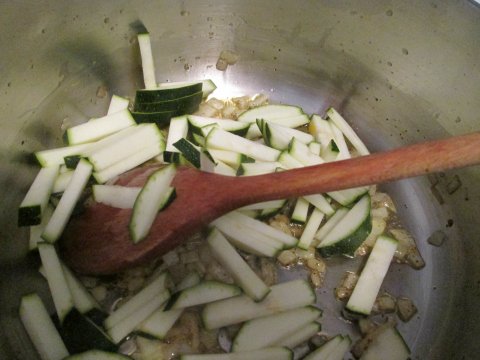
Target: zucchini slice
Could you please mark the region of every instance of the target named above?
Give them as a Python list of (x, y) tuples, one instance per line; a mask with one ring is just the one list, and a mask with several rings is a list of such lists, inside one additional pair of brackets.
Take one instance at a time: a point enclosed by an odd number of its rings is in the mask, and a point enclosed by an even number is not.
[(357, 313), (369, 315), (376, 299), (381, 285), (390, 265), (398, 245), (398, 241), (389, 237), (381, 235), (377, 239), (353, 291), (346, 306), (347, 309)]
[(290, 349), (282, 347), (272, 347), (259, 350), (240, 352), (236, 353), (210, 354), (195, 354), (181, 355), (178, 360), (248, 360), (293, 360), (293, 353)]
[(191, 82), (193, 81), (190, 81), (168, 82), (158, 84), (159, 89), (176, 87), (188, 85), (198, 83), (196, 82), (201, 82), (202, 84), (202, 88), (203, 98), (205, 98), (209, 95), (217, 88), (214, 82), (210, 79), (206, 79), (204, 80)]
[(224, 215), (211, 223), (214, 226), (220, 230), (229, 240), (235, 247), (249, 253), (255, 254), (260, 256), (273, 257), (281, 250), (283, 249), (283, 244), (279, 241), (268, 236), (266, 236), (254, 230), (247, 228), (243, 225), (238, 223), (238, 221)]
[(365, 145), (348, 123), (345, 120), (334, 108), (329, 108), (327, 111), (327, 115), (328, 117), (345, 136), (356, 149), (360, 155), (366, 155), (370, 154), (370, 153)]
[(59, 165), (54, 165), (49, 167), (41, 168), (19, 207), (18, 212), (18, 226), (24, 226), (39, 225), (42, 220), (43, 213), (48, 203), (56, 179), (58, 175), (59, 169)]
[(179, 309), (208, 303), (236, 296), (242, 293), (241, 289), (237, 286), (212, 280), (208, 280), (183, 290), (173, 295), (170, 299), (165, 308), (165, 310), (175, 309)]
[(178, 141), (183, 138), (187, 138), (189, 128), (188, 125), (188, 121), (186, 116), (178, 116), (180, 117), (175, 117), (171, 119), (170, 124), (168, 131), (167, 141), (165, 150), (169, 152), (179, 152), (179, 150), (173, 145)]
[(273, 346), (284, 346), (292, 349), (308, 340), (316, 334), (321, 331), (321, 325), (316, 322), (310, 322), (301, 328), (296, 330), (294, 334), (288, 334), (276, 342)]
[[(265, 120), (261, 130), (266, 143), (268, 145), (278, 150), (287, 150), (292, 138), (295, 138), (305, 144), (310, 143), (314, 141), (314, 137), (307, 133), (294, 129), (270, 122), (266, 121)], [(259, 121), (257, 119), (257, 126)]]
[(34, 250), (38, 248), (37, 245), (39, 242), (43, 242), (41, 236), (52, 215), (54, 210), (52, 205), (47, 204), (43, 214), (41, 223), (38, 225), (30, 226), (29, 243), (29, 250)]
[(156, 82), (154, 61), (152, 52), (150, 36), (149, 33), (141, 33), (137, 35), (138, 41), (141, 57), (145, 89), (152, 89), (156, 88)]
[(402, 336), (395, 327), (388, 326), (383, 329), (373, 340), (362, 355), (360, 359), (365, 360), (387, 359), (394, 360), (406, 360), (410, 358), (410, 350)]
[[(344, 337), (340, 335), (337, 335), (315, 350), (306, 356), (303, 360), (342, 360), (347, 349), (343, 351), (341, 356), (336, 355), (338, 350), (343, 350), (345, 344), (350, 344), (350, 340), (348, 336)], [(346, 339), (346, 342), (343, 341)]]
[(143, 124), (135, 127), (135, 131), (99, 149), (97, 149), (88, 155), (88, 159), (96, 171), (100, 171), (113, 165), (151, 145), (157, 145), (164, 149), (165, 143), (164, 137), (156, 125), (152, 124)]
[(217, 229), (213, 229), (207, 238), (208, 244), (213, 255), (222, 266), (231, 274), (235, 281), (242, 289), (246, 294), (256, 301), (260, 301), (269, 293), (270, 289), (249, 266), (243, 258), (238, 253), (234, 248)]
[(322, 148), (320, 143), (315, 141), (313, 141), (308, 144), (309, 151), (310, 150), (313, 154), (320, 156), (321, 156), (321, 152)]
[(152, 123), (156, 124), (160, 129), (170, 124), (171, 118), (175, 116), (175, 112), (173, 111), (146, 112), (135, 112), (135, 111), (131, 113), (133, 117), (138, 124), (143, 123)]
[(306, 200), (311, 204), (324, 213), (328, 216), (332, 215), (334, 213), (334, 209), (333, 208), (327, 200), (322, 194), (314, 194), (312, 195), (307, 195), (303, 197)]
[(92, 185), (93, 197), (96, 202), (105, 204), (112, 207), (125, 209), (129, 209), (133, 208), (135, 202), (137, 197), (141, 190), (141, 187), (130, 187), (114, 185)]
[(330, 192), (326, 194), (339, 203), (344, 206), (348, 206), (353, 203), (370, 190), (368, 186), (363, 186), (365, 187), (360, 187)]
[(68, 170), (64, 172), (60, 172), (55, 180), (52, 191), (53, 194), (58, 194), (64, 192), (68, 185), (73, 175), (74, 171), (72, 170)]
[(58, 148), (43, 150), (35, 152), (35, 156), (39, 164), (43, 167), (48, 167), (56, 165), (61, 165), (65, 164), (64, 159), (65, 157), (74, 155), (78, 155), (91, 146), (91, 144), (82, 144), (69, 146)]
[(320, 225), (325, 215), (325, 214), (316, 208), (315, 208), (311, 214), (307, 222), (303, 232), (297, 245), (300, 248), (306, 250), (309, 248)]
[(136, 329), (139, 333), (144, 334), (150, 337), (160, 340), (164, 339), (168, 332), (173, 326), (182, 314), (184, 309), (165, 310), (161, 308), (156, 310), (146, 319), (142, 323), (138, 325)]
[(285, 248), (290, 248), (296, 246), (298, 241), (295, 237), (287, 234), (282, 231), (271, 226), (261, 221), (253, 219), (237, 211), (234, 211), (224, 215), (229, 218), (234, 222), (236, 222), (242, 226), (246, 229), (251, 229), (260, 234), (262, 234), (273, 239), (278, 242), (282, 243)]
[(346, 142), (345, 139), (344, 135), (340, 129), (330, 120), (329, 121), (332, 131), (334, 135), (334, 140), (332, 144), (331, 145), (336, 147), (332, 147), (332, 151), (336, 151), (337, 150), (338, 154), (335, 160), (341, 160), (351, 158), (351, 156), (350, 151)]
[(129, 111), (127, 109), (99, 118), (94, 119), (79, 125), (70, 128), (66, 131), (66, 135), (69, 145), (73, 145), (91, 142), (98, 140), (104, 137), (131, 126), (136, 125), (135, 121)]
[(112, 96), (107, 113), (109, 115), (123, 110), (128, 109), (129, 104), (129, 100), (125, 98), (116, 95), (112, 95)]
[(202, 134), (201, 129), (206, 126), (214, 124), (218, 125), (218, 127), (224, 130), (235, 134), (241, 136), (245, 136), (251, 124), (228, 119), (222, 119), (205, 117), (194, 115), (188, 115), (188, 119), (190, 126), (190, 128), (193, 133)]
[(202, 81), (197, 83), (193, 83), (177, 85), (173, 85), (169, 87), (136, 90), (135, 103), (151, 103), (172, 100), (180, 98), (194, 94), (202, 91)]
[(226, 150), (210, 149), (209, 152), (212, 157), (216, 161), (220, 161), (233, 168), (236, 169), (243, 163), (251, 163), (255, 162), (255, 160), (243, 154), (231, 151)]
[(336, 210), (336, 211), (317, 232), (315, 235), (315, 239), (322, 241), (323, 239), (337, 224), (348, 212), (349, 210), (346, 208), (340, 208)]
[(46, 241), (52, 243), (56, 242), (61, 235), (72, 213), (75, 206), (90, 178), (92, 171), (92, 166), (88, 161), (81, 159), (71, 179), (51, 217), (42, 234), (42, 238)]
[(269, 147), (249, 140), (218, 128), (213, 128), (206, 138), (206, 145), (207, 149), (215, 149), (228, 150), (244, 154), (259, 161), (276, 161), (281, 152), (277, 150)]
[(302, 197), (298, 197), (300, 198), (297, 198), (295, 206), (291, 216), (291, 221), (297, 223), (302, 224), (306, 222), (308, 215), (309, 207), (310, 203)]
[(255, 319), (247, 321), (241, 328), (237, 334), (232, 344), (232, 351), (234, 352), (261, 349), (262, 348), (272, 346), (286, 336), (293, 334), (311, 322), (314, 321), (321, 315), (322, 311), (312, 306), (307, 306)]
[(175, 147), (181, 152), (185, 159), (189, 161), (194, 167), (201, 169), (205, 171), (213, 172), (215, 164), (211, 156), (207, 150), (203, 150), (184, 138), (182, 138), (172, 145)]
[(237, 210), (261, 210), (275, 208), (280, 208), (284, 206), (286, 202), (287, 201), (283, 199), (281, 200), (275, 200), (257, 203), (241, 207), (241, 208)]
[(152, 281), (139, 292), (122, 305), (121, 307), (116, 310), (105, 319), (104, 324), (105, 328), (111, 328), (123, 320), (142, 307), (154, 298), (163, 293), (166, 289), (166, 282), (168, 281), (168, 277), (167, 273), (162, 273)]
[(170, 296), (170, 292), (168, 290), (164, 290), (164, 291), (158, 294), (149, 301), (133, 312), (125, 318), (121, 320), (112, 327), (107, 329), (108, 334), (117, 345), (120, 342), (129, 334), (141, 323), (147, 319), (152, 313), (158, 309), (167, 301)]
[(62, 360), (70, 354), (65, 345), (47, 311), (42, 301), (38, 295), (34, 293), (22, 297), (20, 304), (19, 312), (20, 318), (34, 346), (42, 360)]
[(78, 354), (70, 355), (62, 360), (131, 360), (131, 357), (122, 354), (110, 352), (99, 350), (89, 350)]
[[(216, 164), (214, 168), (213, 172), (220, 175), (229, 176), (236, 176), (236, 170), (221, 161), (215, 160)], [(209, 152), (211, 151), (210, 149)]]
[(348, 212), (326, 235), (320, 243), (318, 247), (321, 254), (326, 257), (334, 255), (341, 254), (349, 256), (353, 256), (356, 250), (366, 238), (369, 234), (371, 230), (370, 210), (371, 206), (370, 196), (366, 193)]
[(283, 167), (287, 169), (291, 169), (303, 167), (304, 165), (294, 157), (290, 155), (288, 151), (284, 151), (283, 150), (279, 156), (277, 161), (282, 164)]
[(186, 96), (179, 98), (164, 101), (147, 103), (144, 102), (140, 103), (135, 103), (134, 108), (134, 112), (152, 112), (154, 113), (159, 112), (172, 111), (174, 116), (178, 116), (186, 114), (190, 114), (198, 110), (199, 104), (201, 103), (203, 95), (202, 91)]
[(124, 159), (103, 170), (93, 173), (93, 176), (97, 182), (97, 183), (102, 184), (115, 177), (138, 166), (147, 161), (157, 156), (164, 151), (164, 145), (160, 144), (154, 144), (156, 145), (151, 145)]
[(325, 162), (320, 156), (316, 155), (310, 151), (307, 145), (298, 140), (295, 137), (291, 139), (288, 149), (289, 154), (305, 166), (309, 166), (321, 164)]
[(269, 294), (260, 302), (256, 302), (247, 295), (241, 295), (212, 303), (207, 304), (204, 308), (202, 314), (203, 323), (207, 329), (213, 329), (239, 323), (259, 317), (265, 316), (300, 307), (314, 304), (316, 300), (315, 292), (306, 280), (299, 279), (279, 284), (272, 286)]
[(80, 281), (79, 281), (68, 267), (61, 262), (63, 272), (69, 289), (73, 300), (74, 305), (77, 310), (83, 314), (87, 314), (95, 309), (101, 312), (101, 308), (98, 303)]
[(45, 276), (47, 280), (51, 294), (59, 320), (62, 323), (66, 316), (74, 308), (74, 301), (59, 259), (54, 246), (51, 244), (41, 242), (43, 243), (38, 243), (38, 248), (40, 256), (45, 272)]
[(275, 172), (278, 168), (282, 168), (282, 165), (278, 162), (264, 162), (258, 161), (260, 162), (246, 163), (241, 163), (237, 171), (237, 176), (253, 176), (271, 173)]

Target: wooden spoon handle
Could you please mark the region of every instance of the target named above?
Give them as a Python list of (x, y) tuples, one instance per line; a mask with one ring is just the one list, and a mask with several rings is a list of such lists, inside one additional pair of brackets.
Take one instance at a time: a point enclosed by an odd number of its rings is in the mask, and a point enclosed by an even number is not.
[[(239, 182), (234, 186), (238, 186), (242, 189), (234, 192), (242, 198), (241, 203), (250, 203), (325, 192), (381, 183), (457, 168), (480, 164), (480, 132), (412, 145), (389, 151), (342, 161), (334, 162), (277, 173), (252, 177), (239, 178)], [(250, 194), (247, 200), (246, 194)]]

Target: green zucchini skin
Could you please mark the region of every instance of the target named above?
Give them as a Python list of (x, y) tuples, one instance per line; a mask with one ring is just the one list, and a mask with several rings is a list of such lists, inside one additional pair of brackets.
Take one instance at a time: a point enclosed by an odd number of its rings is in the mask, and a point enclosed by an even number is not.
[(198, 82), (182, 86), (169, 88), (160, 88), (151, 90), (141, 89), (136, 91), (135, 103), (152, 103), (172, 100), (195, 94), (202, 91), (203, 86), (202, 82)]
[(133, 117), (138, 124), (143, 123), (154, 123), (160, 128), (168, 126), (172, 117), (174, 117), (174, 111), (161, 111), (159, 112), (132, 112)]
[(172, 111), (174, 116), (178, 116), (195, 112), (198, 108), (201, 102), (204, 94), (200, 91), (192, 95), (186, 96), (184, 97), (166, 101), (155, 102), (149, 103), (135, 103), (134, 112), (159, 112)]

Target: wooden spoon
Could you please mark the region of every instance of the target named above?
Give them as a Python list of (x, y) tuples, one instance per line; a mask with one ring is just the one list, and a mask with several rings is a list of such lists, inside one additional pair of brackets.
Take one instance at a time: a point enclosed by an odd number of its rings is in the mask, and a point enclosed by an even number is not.
[[(325, 192), (381, 183), (480, 163), (480, 132), (471, 134), (399, 148), (391, 151), (330, 163), (270, 174), (250, 177), (230, 177), (201, 172), (193, 168), (179, 167), (173, 182), (178, 196), (173, 203), (158, 215), (147, 238), (138, 244), (133, 244), (129, 236), (128, 225), (131, 214), (131, 209), (119, 209), (96, 203), (88, 207), (84, 213), (72, 219), (65, 231), (61, 245), (64, 260), (74, 269), (84, 274), (111, 274), (150, 261), (171, 250), (218, 217), (241, 206), (264, 201)], [(141, 186), (147, 178), (159, 166), (148, 166), (135, 169), (121, 176), (116, 183), (125, 186)]]

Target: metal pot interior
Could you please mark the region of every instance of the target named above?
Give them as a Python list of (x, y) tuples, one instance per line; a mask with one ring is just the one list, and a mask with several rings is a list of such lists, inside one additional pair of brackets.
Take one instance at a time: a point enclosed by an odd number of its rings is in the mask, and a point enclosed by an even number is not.
[[(38, 273), (38, 260), (27, 252), (28, 230), (16, 228), (16, 209), (37, 170), (30, 155), (33, 151), (61, 145), (62, 125), (80, 122), (104, 113), (112, 93), (132, 97), (136, 88), (143, 87), (135, 30), (141, 21), (152, 35), (158, 81), (167, 81), (212, 78), (225, 95), (266, 93), (272, 101), (300, 105), (306, 112), (323, 114), (327, 107), (334, 106), (344, 114), (374, 152), (410, 143), (478, 130), (480, 106), (480, 21), (480, 7), (469, 1), (402, 2), (376, 1), (303, 1), (151, 1), (13, 2), (0, 5), (2, 56), (0, 67), (2, 155), (0, 159), (1, 208), (0, 359), (32, 359), (36, 356), (17, 316), (20, 295), (38, 291), (53, 309), (45, 282)], [(480, 330), (478, 310), (480, 267), (479, 223), (476, 218), (480, 195), (477, 184), (480, 177), (479, 168), (474, 168), (398, 182), (384, 186), (397, 202), (401, 218), (414, 236), (427, 265), (421, 271), (394, 264), (384, 287), (395, 295), (411, 296), (419, 310), (418, 316), (400, 328), (416, 359), (473, 359), (480, 349), (474, 335)], [(327, 277), (327, 286), (318, 292), (320, 306), (324, 311), (322, 327), (332, 333), (350, 331), (352, 326), (339, 320), (340, 303), (333, 301), (332, 291), (346, 267), (343, 263), (332, 261)], [(222, 73), (215, 69), (216, 58), (223, 49), (235, 50), (240, 56), (239, 62)], [(448, 237), (443, 247), (428, 245), (428, 237), (439, 229)], [(458, 178), (462, 186), (451, 194), (451, 183)], [(107, 90), (106, 97), (98, 88)]]

